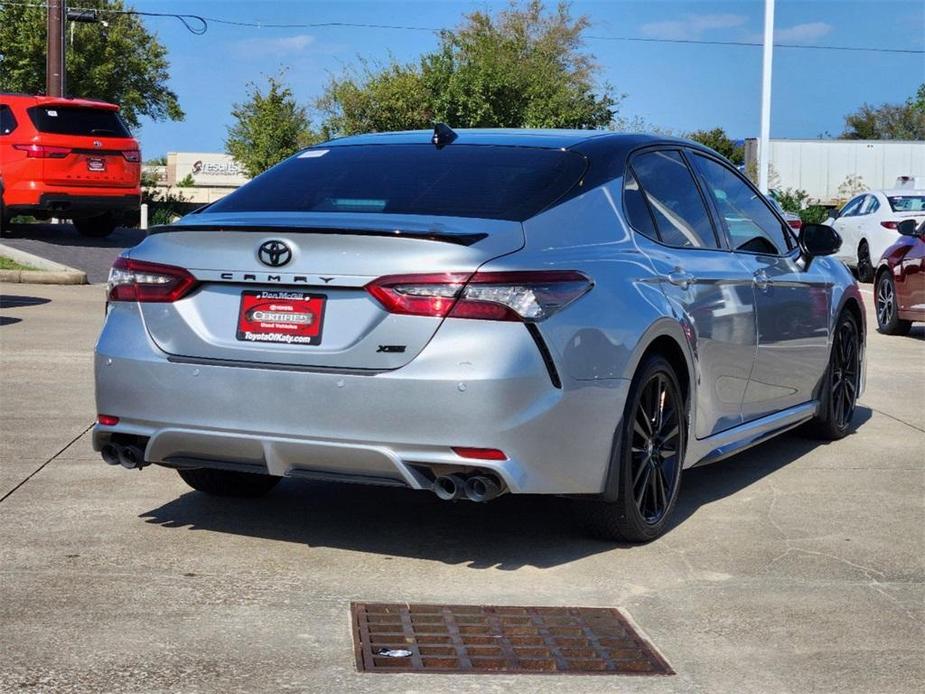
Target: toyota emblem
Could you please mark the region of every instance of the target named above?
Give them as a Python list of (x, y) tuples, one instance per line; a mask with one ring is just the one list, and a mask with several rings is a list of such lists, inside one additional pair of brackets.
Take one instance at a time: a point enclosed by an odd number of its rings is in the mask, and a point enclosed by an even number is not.
[(97, 149), (101, 149), (103, 145), (103, 143), (102, 142), (98, 140), (94, 140), (92, 144), (93, 144), (93, 147)]
[(258, 257), (261, 262), (268, 266), (277, 267), (287, 264), (292, 258), (292, 251), (286, 243), (277, 240), (273, 240), (262, 243), (258, 250)]

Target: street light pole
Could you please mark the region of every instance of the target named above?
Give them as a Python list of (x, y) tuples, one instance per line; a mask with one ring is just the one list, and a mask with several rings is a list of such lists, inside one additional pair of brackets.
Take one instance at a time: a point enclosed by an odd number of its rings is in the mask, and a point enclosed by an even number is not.
[(762, 74), (762, 92), (760, 138), (758, 163), (759, 167), (759, 189), (766, 195), (769, 191), (770, 141), (771, 98), (774, 21), (775, 0), (765, 0), (764, 36)]
[(65, 95), (65, 30), (66, 0), (47, 0), (47, 38), (46, 61), (46, 95), (60, 97)]

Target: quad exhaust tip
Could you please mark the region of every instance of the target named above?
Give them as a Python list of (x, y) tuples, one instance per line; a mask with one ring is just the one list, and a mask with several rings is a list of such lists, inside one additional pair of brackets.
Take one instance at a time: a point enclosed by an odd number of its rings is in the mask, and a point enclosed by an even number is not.
[(456, 474), (436, 476), (433, 486), (433, 491), (441, 499), (446, 501), (464, 499), (476, 502), (485, 502), (495, 498), (502, 492), (502, 486), (499, 480), (493, 475), (477, 474), (466, 477)]

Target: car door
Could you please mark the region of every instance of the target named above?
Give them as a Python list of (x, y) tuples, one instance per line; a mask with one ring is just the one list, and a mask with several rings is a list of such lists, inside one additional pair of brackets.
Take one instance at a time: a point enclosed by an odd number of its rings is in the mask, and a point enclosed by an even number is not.
[(754, 286), (757, 315), (757, 356), (742, 403), (743, 420), (748, 421), (813, 400), (815, 388), (824, 373), (828, 358), (830, 282), (819, 263), (811, 263), (807, 269), (799, 259), (799, 251), (786, 223), (775, 214), (760, 193), (736, 171), (718, 159), (699, 153), (691, 153), (690, 157), (715, 208), (734, 255), (749, 270)]
[[(906, 318), (920, 321), (925, 320), (925, 241), (920, 234), (902, 260), (902, 280), (896, 284), (897, 304), (900, 310), (906, 313)], [(919, 233), (925, 233), (925, 222)]]
[(834, 222), (833, 226), (842, 238), (842, 245), (836, 257), (852, 267), (857, 266), (857, 250), (859, 239), (860, 212), (867, 196), (863, 194), (852, 199), (842, 208)]
[(653, 149), (633, 154), (628, 165), (625, 184), (624, 202), (631, 225), (639, 232), (637, 243), (651, 261), (663, 289), (686, 333), (693, 336), (697, 388), (693, 405), (695, 437), (701, 439), (741, 423), (741, 405), (755, 357), (756, 317), (752, 276), (720, 242), (721, 238), (697, 183), (679, 149)]

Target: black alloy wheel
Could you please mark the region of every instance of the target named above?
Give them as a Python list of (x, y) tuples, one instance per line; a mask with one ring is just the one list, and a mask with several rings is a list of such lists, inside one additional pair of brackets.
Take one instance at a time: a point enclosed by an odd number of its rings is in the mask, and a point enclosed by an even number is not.
[(643, 387), (637, 402), (632, 422), (632, 439), (630, 449), (630, 465), (632, 497), (641, 517), (649, 524), (656, 524), (664, 517), (673, 498), (679, 475), (681, 434), (680, 418), (681, 406), (676, 400), (676, 390), (670, 388), (666, 374), (657, 371)]
[(878, 278), (876, 286), (876, 311), (878, 328), (882, 333), (892, 335), (907, 335), (912, 325), (911, 321), (899, 319), (895, 284), (889, 270), (883, 270)]
[(620, 540), (632, 542), (649, 542), (661, 536), (670, 526), (672, 514), (678, 497), (687, 435), (687, 407), (674, 367), (662, 355), (651, 355), (640, 365), (631, 383), (616, 437), (606, 485), (605, 498), (583, 501), (576, 508), (584, 525), (592, 535), (608, 540)]
[(847, 430), (854, 413), (859, 386), (860, 363), (858, 345), (858, 330), (853, 320), (840, 321), (833, 341), (831, 363), (830, 396), (833, 425), (840, 430)]

